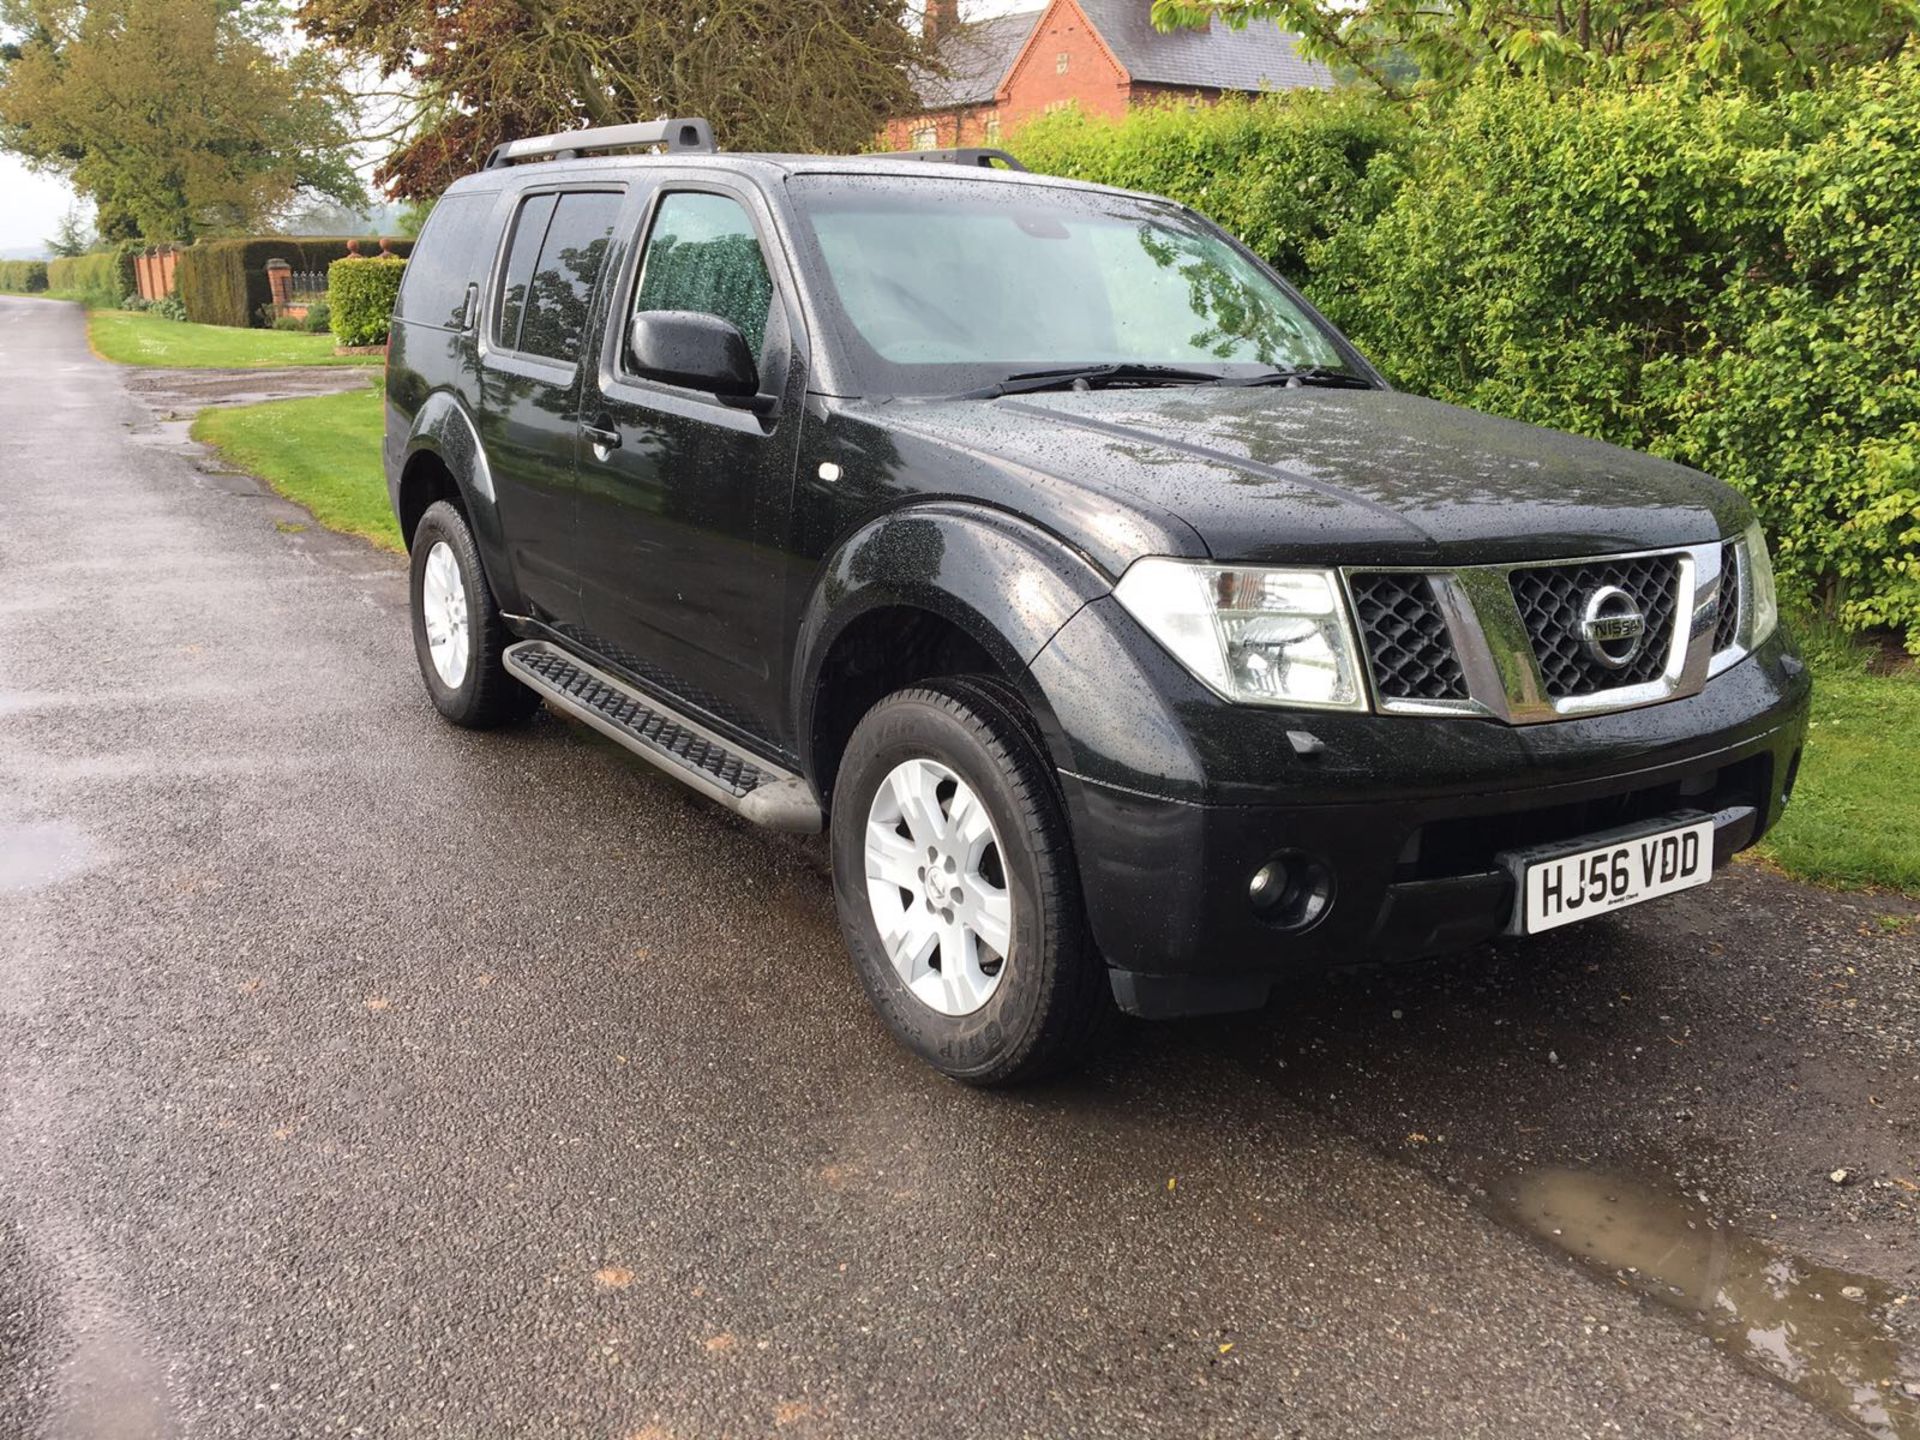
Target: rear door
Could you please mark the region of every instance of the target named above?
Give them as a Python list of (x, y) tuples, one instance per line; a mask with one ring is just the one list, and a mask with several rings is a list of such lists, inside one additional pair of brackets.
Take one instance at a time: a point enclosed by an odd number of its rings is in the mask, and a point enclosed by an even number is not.
[(624, 196), (620, 187), (535, 189), (519, 198), (496, 271), (492, 299), (479, 353), (481, 402), (476, 411), (494, 482), (507, 552), (523, 596), (536, 616), (559, 627), (578, 625), (581, 613), (575, 554), (575, 471), (579, 400), (588, 318)]
[[(751, 185), (706, 175), (677, 178), (669, 171), (633, 209), (637, 244), (613, 290), (596, 372), (583, 383), (583, 423), (620, 439), (616, 448), (583, 443), (580, 449), (580, 539), (585, 613), (595, 648), (615, 665), (669, 692), (721, 726), (784, 750), (786, 657), (781, 643), (784, 551), (805, 384), (800, 325), (765, 204)], [(627, 344), (628, 320), (640, 309), (696, 311), (725, 317), (741, 329), (758, 364), (765, 413), (635, 374)]]

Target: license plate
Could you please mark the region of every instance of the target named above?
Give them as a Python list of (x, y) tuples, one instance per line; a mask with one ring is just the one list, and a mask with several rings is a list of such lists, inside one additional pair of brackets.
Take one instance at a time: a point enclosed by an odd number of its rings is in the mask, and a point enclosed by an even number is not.
[(1671, 828), (1615, 839), (1595, 847), (1540, 858), (1511, 856), (1520, 873), (1518, 933), (1535, 934), (1707, 883), (1712, 875), (1715, 825), (1711, 818)]

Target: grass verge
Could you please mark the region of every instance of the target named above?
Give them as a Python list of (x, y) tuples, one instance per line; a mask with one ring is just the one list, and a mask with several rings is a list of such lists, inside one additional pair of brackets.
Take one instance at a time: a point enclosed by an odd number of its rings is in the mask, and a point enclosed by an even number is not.
[(339, 394), (202, 410), (190, 427), (193, 438), (211, 445), (236, 466), (263, 479), (279, 494), (307, 508), (323, 527), (366, 538), (382, 550), (404, 550), (386, 491), (381, 461), (383, 403), (377, 383)]
[(95, 352), (107, 360), (127, 365), (241, 369), (285, 366), (379, 364), (379, 356), (336, 356), (331, 335), (206, 325), (170, 320), (145, 313), (110, 309), (92, 309), (89, 314), (89, 340)]
[(1809, 736), (1792, 804), (1763, 847), (1768, 857), (1793, 876), (1845, 888), (1885, 888), (1920, 896), (1920, 755), (1912, 742), (1920, 733), (1920, 668), (1906, 664), (1889, 673), (1873, 673), (1868, 652), (1813, 636), (1806, 647), (1816, 682)]

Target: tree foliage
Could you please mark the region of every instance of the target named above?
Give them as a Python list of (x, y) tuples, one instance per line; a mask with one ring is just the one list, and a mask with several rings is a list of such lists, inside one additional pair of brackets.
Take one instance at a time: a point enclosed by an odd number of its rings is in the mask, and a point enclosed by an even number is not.
[(333, 60), (311, 47), (283, 55), (277, 48), (278, 7), (253, 0), (14, 0), (0, 8), (0, 18), (15, 38), (0, 73), (0, 144), (36, 167), (66, 176), (97, 207), (99, 232), (107, 239), (190, 240), (200, 234), (256, 229), (302, 190), (350, 204), (364, 203), (364, 191), (350, 165), (345, 96)]
[(77, 207), (69, 207), (58, 222), (55, 233), (45, 241), (49, 254), (57, 258), (71, 258), (84, 254), (94, 246), (95, 238), (89, 226)]
[(375, 179), (402, 198), (428, 198), (480, 163), (493, 144), (518, 136), (673, 115), (704, 115), (728, 149), (854, 151), (867, 145), (883, 120), (911, 106), (908, 71), (927, 57), (905, 0), (303, 0), (296, 15), (306, 33), (372, 65), (409, 108), (398, 142)]
[(1911, 0), (1554, 0), (1165, 0), (1153, 0), (1152, 18), (1161, 28), (1204, 27), (1216, 18), (1233, 27), (1268, 18), (1301, 35), (1306, 53), (1368, 80), (1392, 96), (1454, 88), (1484, 65), (1561, 86), (1607, 77), (1645, 82), (1684, 73), (1756, 87), (1798, 87), (1818, 82), (1842, 67), (1892, 58), (1920, 24), (1920, 5)]

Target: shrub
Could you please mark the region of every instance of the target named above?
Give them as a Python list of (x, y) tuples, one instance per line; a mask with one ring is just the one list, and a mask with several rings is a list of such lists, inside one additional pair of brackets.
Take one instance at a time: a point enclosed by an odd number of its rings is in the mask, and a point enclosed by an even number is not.
[(0, 261), (0, 291), (12, 293), (36, 293), (49, 289), (47, 262), (31, 260)]
[(143, 312), (149, 308), (150, 302), (135, 292), (122, 297), (118, 308), (135, 313)]
[[(345, 238), (245, 237), (201, 241), (178, 252), (177, 292), (186, 305), (189, 318), (198, 322), (236, 326), (272, 324), (270, 318), (260, 318), (263, 306), (271, 317), (271, 295), (265, 268), (269, 259), (284, 259), (296, 270), (320, 270), (349, 253)], [(395, 254), (403, 256), (412, 249), (410, 240), (389, 241)]]
[(141, 248), (137, 243), (129, 242), (78, 256), (47, 261), (48, 288), (65, 293), (78, 295), (89, 304), (116, 308), (126, 295), (138, 292), (133, 260)]
[(168, 295), (148, 302), (146, 306), (147, 312), (167, 320), (183, 322), (188, 319), (185, 307), (178, 295)]
[(1308, 272), (1313, 246), (1358, 220), (1368, 219), (1392, 199), (1393, 159), (1408, 145), (1411, 133), (1403, 114), (1355, 96), (1299, 90), (1249, 100), (1233, 97), (1202, 109), (1170, 104), (1143, 106), (1118, 123), (1092, 119), (1072, 109), (1041, 117), (1018, 132), (1016, 153), (1031, 169), (1173, 197), (1203, 211), (1297, 282)]
[(385, 342), (406, 262), (394, 257), (337, 259), (328, 269), (328, 305), (332, 333), (342, 346), (372, 346)]
[(303, 322), (304, 328), (311, 333), (324, 333), (330, 329), (330, 308), (325, 301), (310, 303), (307, 315)]

